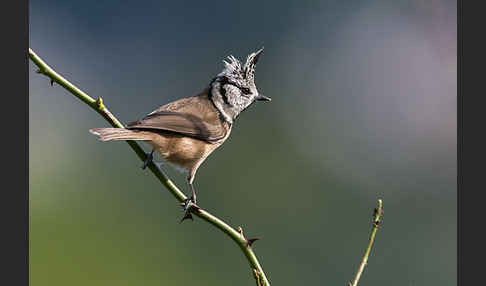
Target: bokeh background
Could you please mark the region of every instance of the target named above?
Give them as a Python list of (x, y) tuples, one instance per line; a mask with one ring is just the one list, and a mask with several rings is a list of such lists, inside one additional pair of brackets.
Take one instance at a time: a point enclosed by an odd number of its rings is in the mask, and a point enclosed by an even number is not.
[[(239, 117), (230, 139), (203, 164), (195, 181), (200, 205), (237, 227), (242, 226), (247, 236), (264, 238), (253, 246), (272, 285), (344, 285), (354, 276), (367, 243), (372, 212), (378, 198), (384, 201), (385, 217), (360, 285), (456, 285), (456, 1), (249, 1), (31, 1), (30, 6), (30, 46), (60, 73), (93, 97), (100, 97), (122, 122), (138, 119), (164, 103), (200, 92), (223, 67), (222, 60), (230, 54), (244, 60), (249, 52), (266, 47), (256, 71), (256, 83), (260, 91), (274, 100), (270, 103), (257, 103)], [(48, 79), (35, 73), (36, 67), (29, 63), (29, 83), (30, 285), (50, 285), (255, 285), (246, 260), (234, 243), (202, 220), (178, 224), (183, 212), (168, 191), (147, 171), (140, 170), (141, 163), (125, 142), (101, 143), (87, 129), (108, 126), (103, 119), (59, 86), (50, 87)], [(184, 175), (166, 166), (165, 171), (187, 192)]]

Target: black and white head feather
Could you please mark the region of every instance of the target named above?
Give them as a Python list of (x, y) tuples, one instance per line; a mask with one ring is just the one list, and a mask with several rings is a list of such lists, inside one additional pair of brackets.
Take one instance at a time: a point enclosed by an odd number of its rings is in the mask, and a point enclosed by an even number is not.
[[(263, 48), (247, 56), (246, 64), (242, 65), (240, 61), (231, 55), (223, 62), (225, 66), (222, 72), (217, 75), (211, 82), (210, 87), (211, 99), (226, 121), (232, 123), (238, 116), (242, 112), (256, 100), (263, 98), (259, 93), (255, 85), (254, 78), (255, 68), (259, 58), (263, 51)], [(269, 100), (267, 97), (265, 100)]]

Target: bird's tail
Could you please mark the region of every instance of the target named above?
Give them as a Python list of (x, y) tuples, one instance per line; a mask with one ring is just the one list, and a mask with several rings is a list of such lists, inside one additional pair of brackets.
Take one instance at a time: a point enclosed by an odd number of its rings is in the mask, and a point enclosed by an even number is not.
[(151, 134), (145, 131), (131, 130), (123, 128), (93, 128), (88, 131), (93, 134), (98, 136), (100, 141), (121, 140), (151, 140), (152, 138)]

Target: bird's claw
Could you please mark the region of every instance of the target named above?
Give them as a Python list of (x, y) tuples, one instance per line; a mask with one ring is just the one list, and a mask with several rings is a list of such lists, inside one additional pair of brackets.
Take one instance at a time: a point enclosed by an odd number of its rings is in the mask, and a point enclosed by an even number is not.
[(149, 153), (147, 153), (147, 154), (146, 161), (145, 159), (143, 166), (142, 164), (141, 169), (146, 169), (146, 168), (153, 160), (153, 156), (154, 150), (153, 150)]
[(180, 203), (180, 204), (183, 208), (184, 212), (184, 216), (181, 220), (180, 222), (181, 224), (184, 220), (189, 219), (193, 220), (193, 218), (191, 212), (192, 209), (199, 210), (200, 208), (200, 207), (196, 205), (196, 201), (194, 200), (192, 196), (191, 197)]
[(184, 220), (189, 219), (193, 220), (193, 218), (190, 212), (188, 211), (186, 212), (185, 212), (184, 216), (181, 220), (180, 222), (181, 224)]

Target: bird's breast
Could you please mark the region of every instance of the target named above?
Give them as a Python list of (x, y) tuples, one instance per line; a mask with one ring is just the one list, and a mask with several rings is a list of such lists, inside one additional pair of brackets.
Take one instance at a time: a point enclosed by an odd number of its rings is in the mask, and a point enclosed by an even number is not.
[(148, 142), (164, 159), (173, 164), (188, 170), (201, 163), (217, 148), (226, 140), (230, 133), (228, 129), (226, 136), (222, 139), (216, 142), (209, 142), (178, 134), (172, 134), (168, 132), (160, 132), (153, 140)]

